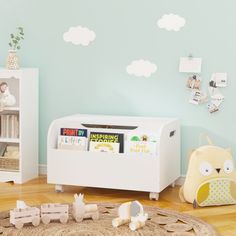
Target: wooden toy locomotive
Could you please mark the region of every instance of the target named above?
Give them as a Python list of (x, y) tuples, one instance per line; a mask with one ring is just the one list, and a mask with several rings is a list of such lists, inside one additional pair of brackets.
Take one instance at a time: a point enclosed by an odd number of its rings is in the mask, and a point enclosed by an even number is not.
[(98, 208), (96, 204), (88, 204), (86, 205), (83, 201), (83, 199), (84, 195), (80, 194), (79, 193), (79, 197), (76, 193), (74, 196), (75, 200), (73, 204), (73, 208), (72, 213), (73, 217), (76, 221), (77, 222), (82, 222), (84, 218), (85, 219), (92, 218), (93, 220), (97, 220), (99, 219), (99, 215)]

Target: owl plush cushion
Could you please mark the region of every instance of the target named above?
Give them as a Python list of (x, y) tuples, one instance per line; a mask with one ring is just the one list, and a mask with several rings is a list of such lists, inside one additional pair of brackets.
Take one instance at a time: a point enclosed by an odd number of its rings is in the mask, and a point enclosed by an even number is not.
[(195, 205), (202, 206), (224, 205), (229, 204), (236, 204), (236, 172), (234, 166), (233, 159), (230, 150), (211, 145), (206, 145), (208, 146), (203, 146), (195, 150), (191, 155), (185, 182), (180, 191), (180, 196), (181, 200), (186, 201)]

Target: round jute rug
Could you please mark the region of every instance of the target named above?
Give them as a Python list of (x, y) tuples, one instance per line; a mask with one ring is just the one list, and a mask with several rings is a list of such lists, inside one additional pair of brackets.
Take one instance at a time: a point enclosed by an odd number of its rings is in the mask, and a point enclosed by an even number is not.
[(111, 223), (113, 218), (117, 217), (117, 210), (120, 204), (100, 203), (98, 204), (100, 215), (100, 220), (94, 221), (89, 219), (85, 220), (81, 223), (75, 223), (70, 214), (69, 222), (64, 225), (56, 221), (46, 225), (41, 222), (39, 226), (35, 227), (30, 224), (26, 225), (20, 230), (17, 229), (9, 223), (9, 212), (0, 212), (0, 235), (19, 236), (65, 236), (63, 235), (74, 236), (130, 236), (183, 236), (218, 236), (217, 232), (207, 223), (195, 217), (175, 211), (163, 209), (156, 207), (144, 206), (145, 213), (146, 211), (149, 217), (144, 228), (132, 232), (127, 225), (123, 225), (117, 228), (113, 228)]

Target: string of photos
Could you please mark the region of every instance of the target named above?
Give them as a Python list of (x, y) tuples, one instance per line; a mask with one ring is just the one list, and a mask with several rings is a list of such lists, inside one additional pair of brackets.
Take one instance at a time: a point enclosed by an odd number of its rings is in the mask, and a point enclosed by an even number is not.
[(227, 85), (227, 73), (213, 73), (210, 80), (208, 84), (208, 94), (202, 87), (202, 80), (200, 76), (201, 70), (202, 59), (200, 58), (195, 58), (191, 55), (188, 57), (181, 57), (180, 60), (179, 68), (179, 72), (191, 73), (193, 74), (189, 76), (187, 80), (186, 87), (190, 90), (190, 94), (189, 103), (196, 105), (205, 104), (206, 102), (209, 113), (214, 113), (220, 110), (220, 107), (223, 101), (224, 101), (224, 97), (220, 90), (220, 88), (225, 88)]

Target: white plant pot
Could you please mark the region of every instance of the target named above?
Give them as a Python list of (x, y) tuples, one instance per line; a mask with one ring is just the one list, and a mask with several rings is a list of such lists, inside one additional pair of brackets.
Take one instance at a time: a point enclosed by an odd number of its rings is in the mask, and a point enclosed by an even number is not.
[(6, 65), (6, 68), (10, 70), (15, 70), (19, 69), (19, 62), (18, 57), (16, 52), (18, 51), (14, 50), (9, 50), (8, 53)]

